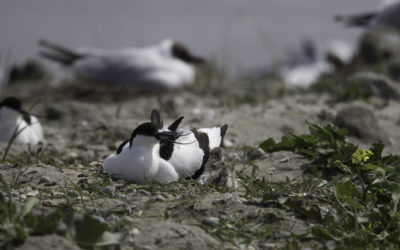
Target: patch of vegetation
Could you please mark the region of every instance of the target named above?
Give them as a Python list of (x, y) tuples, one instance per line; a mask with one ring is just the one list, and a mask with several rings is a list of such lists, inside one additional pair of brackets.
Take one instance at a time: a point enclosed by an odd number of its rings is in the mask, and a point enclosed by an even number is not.
[(260, 146), (265, 152), (290, 151), (311, 160), (306, 166), (307, 172), (311, 174), (301, 183), (272, 183), (260, 178), (246, 183), (246, 198), (262, 204), (273, 203), (294, 212), (299, 217), (307, 220), (314, 224), (308, 234), (294, 236), (298, 239), (305, 240), (317, 240), (324, 243), (327, 248), (337, 247), (342, 248), (397, 248), (400, 243), (400, 213), (398, 204), (400, 199), (400, 156), (396, 155), (382, 156), (384, 145), (379, 142), (374, 144), (368, 149), (364, 150), (353, 144), (346, 141), (346, 130), (330, 125), (323, 127), (313, 124), (308, 124), (310, 133), (302, 135), (289, 134), (282, 137), (280, 142), (276, 142), (272, 139), (265, 140)]
[(0, 192), (0, 248), (9, 248), (21, 244), (30, 235), (43, 235), (56, 233), (75, 242), (80, 246), (85, 248), (92, 247), (119, 245), (123, 239), (121, 233), (114, 233), (110, 232), (107, 225), (88, 214), (78, 214), (71, 211), (65, 211), (59, 209), (48, 215), (42, 214), (36, 214), (31, 210), (40, 202), (35, 198), (29, 198), (21, 205), (13, 200), (9, 186), (0, 176), (0, 187), (3, 192)]
[(336, 103), (339, 102), (346, 102), (354, 100), (362, 100), (366, 101), (371, 97), (372, 93), (367, 93), (358, 87), (358, 85), (353, 82), (348, 82), (346, 78), (342, 77), (335, 77), (331, 76), (328, 78), (323, 78), (319, 81), (311, 86), (310, 90), (317, 93), (323, 93), (330, 94), (331, 98), (330, 102)]

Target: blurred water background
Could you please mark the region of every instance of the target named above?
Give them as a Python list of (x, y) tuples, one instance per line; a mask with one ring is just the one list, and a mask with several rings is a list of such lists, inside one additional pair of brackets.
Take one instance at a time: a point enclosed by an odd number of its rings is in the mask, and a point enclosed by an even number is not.
[(376, 0), (217, 0), (139, 0), (37, 0), (33, 1), (11, 0), (1, 0), (0, 15), (0, 52), (10, 57), (12, 61), (20, 61), (37, 56), (37, 40), (44, 38), (71, 47), (94, 46), (104, 48), (113, 48), (151, 45), (169, 36), (185, 43), (196, 53), (213, 59), (220, 65), (236, 75), (255, 69), (261, 69), (275, 61), (284, 58), (287, 52), (297, 47), (302, 40), (309, 38), (321, 47), (333, 40), (339, 39), (352, 43), (356, 41), (360, 31), (356, 29), (347, 29), (332, 20), (335, 14), (351, 14), (374, 9), (380, 1)]

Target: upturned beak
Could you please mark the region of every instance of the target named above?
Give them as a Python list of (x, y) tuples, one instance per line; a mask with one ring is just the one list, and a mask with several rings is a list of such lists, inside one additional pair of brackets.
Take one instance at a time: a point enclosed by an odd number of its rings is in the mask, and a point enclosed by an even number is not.
[(178, 132), (174, 131), (163, 131), (156, 133), (155, 136), (158, 140), (163, 140), (174, 141), (179, 138), (180, 134)]

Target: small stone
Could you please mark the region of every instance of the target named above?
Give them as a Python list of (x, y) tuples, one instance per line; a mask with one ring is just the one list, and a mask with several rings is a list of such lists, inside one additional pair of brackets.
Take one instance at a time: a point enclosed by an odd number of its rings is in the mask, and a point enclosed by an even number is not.
[(88, 177), (90, 176), (86, 173), (81, 173), (77, 176), (80, 178), (84, 177)]
[(224, 198), (218, 198), (212, 201), (212, 203), (213, 205), (218, 204), (225, 204), (226, 202)]
[(27, 195), (26, 194), (22, 194), (21, 196), (20, 194), (20, 198), (23, 200), (26, 200), (27, 199)]
[(233, 141), (229, 139), (224, 138), (223, 142), (223, 146), (229, 148), (229, 147), (233, 147), (234, 145)]
[(0, 165), (0, 169), (5, 169), (14, 168), (18, 165), (14, 164), (6, 163), (1, 163)]
[(137, 191), (139, 192), (137, 193), (142, 194), (147, 196), (151, 196), (151, 193), (145, 190), (141, 189)]
[(89, 164), (89, 165), (93, 167), (102, 167), (103, 165), (103, 163), (102, 162), (94, 161)]
[(176, 208), (178, 206), (175, 204), (170, 204), (169, 206), (168, 204), (167, 210), (171, 210)]
[(79, 179), (77, 183), (78, 184), (88, 184), (88, 179), (86, 178), (82, 179)]
[(132, 217), (128, 216), (124, 216), (123, 218), (123, 222), (124, 221), (128, 223), (134, 223), (134, 219)]
[(362, 72), (358, 73), (349, 79), (349, 83), (355, 83), (359, 88), (365, 95), (373, 95), (378, 96), (385, 99), (395, 99), (400, 100), (400, 87), (394, 82), (390, 79), (385, 76), (370, 72)]
[(13, 197), (18, 197), (20, 195), (18, 191), (14, 190), (13, 191), (12, 189), (11, 194)]
[(203, 214), (207, 212), (209, 209), (207, 206), (198, 206), (194, 208), (194, 212), (195, 211), (199, 213), (203, 213)]
[(78, 193), (77, 192), (73, 190), (69, 190), (67, 193), (68, 196), (73, 197), (78, 197)]
[(27, 197), (34, 197), (38, 195), (39, 193), (39, 191), (38, 190), (35, 190), (31, 191), (27, 193), (26, 194)]
[(219, 218), (215, 217), (207, 217), (202, 220), (202, 224), (208, 225), (211, 226), (218, 226), (219, 224)]
[(102, 223), (106, 223), (106, 220), (101, 216), (97, 215), (93, 215), (93, 218)]
[(353, 136), (362, 140), (366, 142), (375, 142), (380, 140), (386, 143), (388, 138), (384, 130), (380, 126), (378, 120), (372, 111), (368, 108), (362, 106), (354, 105), (347, 105), (339, 110), (334, 120), (333, 119), (333, 124), (339, 127), (347, 129), (348, 135)]
[(51, 181), (46, 183), (45, 182), (44, 186), (53, 186), (57, 185), (57, 182), (53, 181)]
[(50, 200), (43, 200), (42, 203), (42, 205), (47, 206), (53, 206), (53, 202)]
[(156, 194), (155, 200), (160, 201), (165, 201), (166, 199), (163, 195), (159, 194), (157, 196)]
[(285, 163), (289, 162), (289, 158), (287, 157), (285, 157), (281, 159), (280, 162), (281, 163)]
[(265, 153), (261, 148), (257, 147), (256, 148), (252, 148), (248, 154), (248, 160), (251, 161), (258, 159), (264, 156), (265, 154)]
[(51, 191), (51, 197), (54, 198), (59, 198), (64, 197), (64, 193), (56, 191)]
[(130, 235), (139, 235), (140, 233), (139, 229), (135, 228), (132, 228), (129, 232)]
[(33, 175), (38, 174), (38, 171), (37, 170), (33, 170), (26, 173), (29, 175)]
[(78, 158), (78, 154), (75, 152), (70, 152), (67, 154), (68, 158), (72, 158), (73, 159)]
[(271, 248), (275, 249), (276, 248), (276, 244), (274, 243), (266, 243), (265, 242), (264, 247), (269, 248)]
[(104, 186), (101, 190), (101, 193), (109, 194), (112, 198), (113, 197), (115, 196), (115, 192), (116, 190), (115, 186), (110, 185), (105, 187)]

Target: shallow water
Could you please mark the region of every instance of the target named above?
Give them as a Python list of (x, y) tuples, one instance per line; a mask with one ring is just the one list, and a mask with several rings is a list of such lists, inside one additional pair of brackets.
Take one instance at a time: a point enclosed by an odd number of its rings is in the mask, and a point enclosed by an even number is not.
[(346, 29), (332, 20), (335, 14), (355, 13), (373, 9), (378, 4), (377, 0), (250, 0), (243, 1), (235, 0), (190, 0), (159, 0), (155, 1), (103, 0), (46, 0), (26, 1), (2, 0), (0, 11), (0, 49), (4, 55), (7, 50), (13, 59), (21, 60), (25, 58), (37, 55), (37, 40), (43, 38), (73, 47), (88, 46), (97, 46), (106, 48), (148, 45), (170, 36), (189, 45), (193, 51), (205, 56), (214, 58), (222, 65), (234, 70), (237, 74), (251, 68), (262, 68), (269, 63), (283, 57), (288, 49), (297, 45), (302, 39), (310, 37), (322, 46), (333, 39), (342, 39), (349, 42), (355, 42), (360, 30)]

